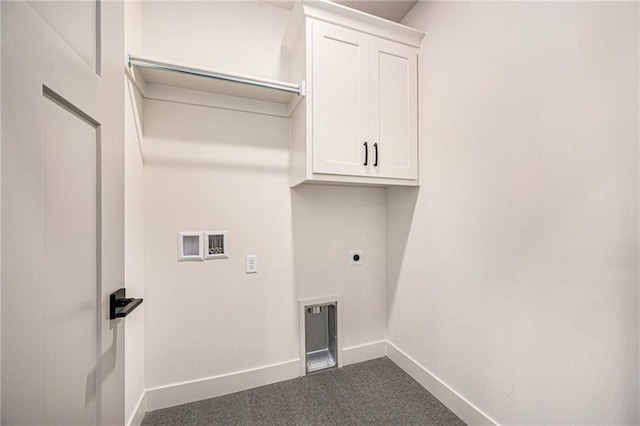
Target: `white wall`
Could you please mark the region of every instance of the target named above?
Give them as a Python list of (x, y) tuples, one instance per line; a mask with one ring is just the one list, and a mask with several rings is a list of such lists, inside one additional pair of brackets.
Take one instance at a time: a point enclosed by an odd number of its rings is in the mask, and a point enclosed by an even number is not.
[[(301, 185), (292, 190), (295, 274), (299, 299), (304, 300), (336, 295), (342, 296), (342, 316), (343, 350), (386, 339), (386, 249), (385, 245), (386, 213), (386, 194), (383, 188), (346, 187), (323, 185)], [(349, 266), (349, 252), (353, 249), (363, 249), (363, 265)]]
[[(140, 120), (142, 109), (142, 100), (141, 95), (130, 81), (125, 77), (125, 102), (124, 106), (125, 122), (124, 160), (125, 170), (124, 182), (125, 192), (125, 258), (124, 262), (125, 285), (128, 297), (145, 298), (144, 253), (144, 183), (142, 149), (142, 130)], [(125, 417), (127, 424), (138, 424), (142, 420), (139, 413), (144, 413), (145, 409), (143, 397), (145, 389), (144, 374), (145, 338), (144, 334), (146, 305), (144, 301), (124, 322), (125, 330)], [(142, 2), (128, 0), (125, 4), (125, 48), (129, 51), (140, 53), (142, 42)]]
[[(145, 231), (147, 298), (146, 356), (147, 386), (151, 388), (264, 366), (298, 358), (297, 319), (292, 258), (291, 206), (288, 184), (288, 119), (170, 102), (146, 100), (145, 105)], [(201, 262), (177, 262), (177, 231), (228, 230), (229, 259), (218, 259)], [(257, 254), (259, 270), (258, 274), (245, 274), (244, 259), (247, 254)]]
[[(133, 107), (135, 101), (131, 96), (133, 89), (132, 85), (127, 84), (125, 98), (125, 283), (128, 297), (145, 298), (144, 249), (144, 189), (143, 162), (137, 135)], [(125, 320), (125, 417), (129, 422), (135, 414), (138, 404), (143, 395), (145, 387), (144, 378), (144, 367), (145, 339), (144, 334), (146, 301)]]
[(420, 2), (406, 18), (406, 24), (426, 30), (420, 62), (421, 191), (397, 190), (388, 191), (389, 266), (388, 321), (389, 340), (490, 416), (504, 424), (638, 424), (638, 3), (488, 3)]
[[(261, 367), (298, 358), (296, 309), (292, 258), (291, 205), (288, 184), (288, 119), (185, 104), (146, 100), (145, 107), (146, 287), (146, 383), (148, 389)], [(226, 70), (282, 78), (272, 59), (279, 57), (281, 39), (289, 10), (261, 3), (190, 2), (150, 2), (143, 5), (144, 55)], [(228, 230), (230, 258), (203, 262), (177, 262), (177, 231)], [(244, 259), (247, 254), (258, 254), (259, 273), (253, 275), (244, 274)]]
[(181, 1), (161, 2), (145, 2), (143, 7), (144, 23), (144, 52), (146, 56), (221, 70), (225, 70), (272, 79), (286, 79), (287, 68), (284, 53), (281, 49), (281, 42), (290, 13), (289, 9), (278, 7), (257, 0), (239, 1), (185, 2)]
[[(385, 282), (385, 193), (384, 189), (328, 187), (299, 187), (291, 192), (288, 185), (289, 121), (283, 118), (147, 99), (145, 103), (145, 179), (146, 335), (147, 387), (153, 388), (266, 366), (299, 359), (297, 300), (340, 294), (343, 299), (343, 344), (345, 349), (385, 339), (386, 305)], [(176, 262), (176, 235), (178, 231), (228, 230), (230, 258), (201, 262)], [(244, 257), (248, 254), (258, 254), (259, 271), (256, 275), (244, 273)], [(365, 266), (348, 267), (349, 249), (364, 249)]]
[[(343, 295), (343, 338), (345, 349), (385, 339), (385, 191), (381, 189), (322, 187), (289, 188), (289, 122), (286, 118), (157, 100), (144, 101), (145, 190), (145, 221), (146, 387), (152, 390), (153, 407), (203, 396), (202, 387), (218, 380), (219, 376), (293, 362), (292, 374), (297, 376), (299, 357), (298, 299), (337, 294)], [(272, 78), (286, 78), (281, 62), (281, 41), (291, 10), (259, 2), (174, 2), (170, 3), (150, 2), (143, 5), (144, 54), (152, 56)], [(228, 230), (230, 259), (199, 262), (176, 262), (177, 231)], [(349, 249), (359, 248), (365, 251), (365, 266), (348, 268)], [(244, 274), (244, 261), (247, 254), (258, 254), (259, 273), (252, 275)], [(171, 386), (185, 381), (187, 390), (172, 393)], [(351, 350), (351, 361), (373, 352)]]

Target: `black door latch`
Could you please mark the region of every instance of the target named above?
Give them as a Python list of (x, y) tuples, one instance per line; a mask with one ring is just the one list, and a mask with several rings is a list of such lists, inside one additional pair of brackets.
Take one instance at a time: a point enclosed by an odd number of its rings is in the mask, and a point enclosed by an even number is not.
[(126, 292), (125, 288), (121, 288), (110, 295), (110, 319), (112, 320), (118, 318), (125, 317), (141, 304), (142, 304), (143, 300), (142, 298), (138, 299), (132, 298), (126, 298)]

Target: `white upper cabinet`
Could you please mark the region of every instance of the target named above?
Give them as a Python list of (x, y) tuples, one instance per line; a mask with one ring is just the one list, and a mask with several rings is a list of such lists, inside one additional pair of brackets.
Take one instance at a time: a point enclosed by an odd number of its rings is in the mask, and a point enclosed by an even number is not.
[(314, 173), (326, 173), (364, 176), (368, 175), (368, 166), (365, 162), (364, 144), (370, 137), (370, 117), (371, 105), (369, 81), (369, 37), (364, 34), (340, 27), (321, 22), (313, 22), (313, 67), (312, 74), (315, 78), (313, 85), (314, 95), (312, 109), (313, 169)]
[(417, 64), (418, 46), (424, 34), (413, 29), (330, 3), (304, 1), (296, 4), (284, 43), (289, 51), (292, 78), (306, 81), (307, 96), (298, 105), (291, 116), (291, 186), (308, 182), (378, 185), (399, 185), (414, 186), (418, 185)]
[(415, 48), (381, 39), (371, 37), (370, 52), (371, 106), (371, 134), (370, 138), (374, 145), (374, 160), (372, 173), (381, 177), (417, 180), (417, 54)]

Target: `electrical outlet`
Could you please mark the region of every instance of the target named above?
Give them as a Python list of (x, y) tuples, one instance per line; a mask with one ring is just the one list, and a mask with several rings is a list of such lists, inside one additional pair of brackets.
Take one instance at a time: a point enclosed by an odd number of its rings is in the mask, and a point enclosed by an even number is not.
[(246, 255), (246, 259), (245, 270), (246, 273), (257, 273), (258, 268), (257, 259), (257, 255)]
[(349, 256), (349, 263), (351, 266), (362, 265), (363, 263), (363, 250), (359, 249), (357, 250), (351, 250)]

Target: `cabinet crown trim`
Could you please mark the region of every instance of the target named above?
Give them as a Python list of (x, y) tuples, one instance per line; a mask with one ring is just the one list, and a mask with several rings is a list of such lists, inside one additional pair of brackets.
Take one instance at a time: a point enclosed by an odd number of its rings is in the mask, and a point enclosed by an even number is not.
[(290, 49), (296, 37), (299, 28), (305, 17), (319, 20), (354, 29), (364, 33), (406, 44), (418, 48), (425, 34), (416, 29), (334, 3), (324, 0), (301, 0), (295, 2), (285, 36), (283, 40), (283, 45), (286, 49)]

